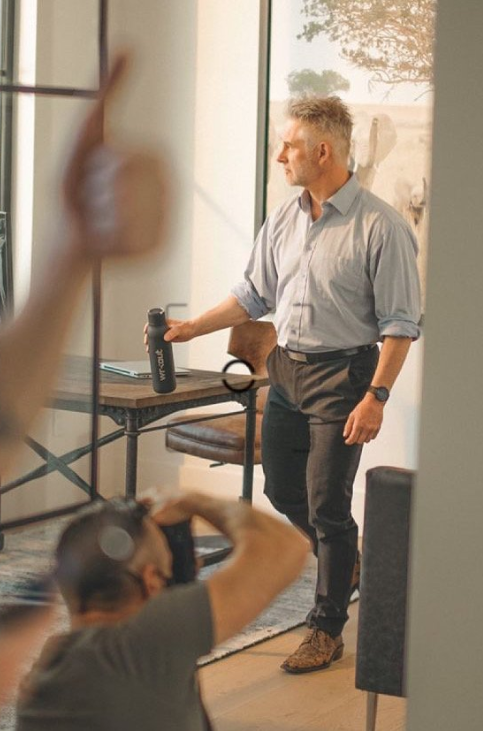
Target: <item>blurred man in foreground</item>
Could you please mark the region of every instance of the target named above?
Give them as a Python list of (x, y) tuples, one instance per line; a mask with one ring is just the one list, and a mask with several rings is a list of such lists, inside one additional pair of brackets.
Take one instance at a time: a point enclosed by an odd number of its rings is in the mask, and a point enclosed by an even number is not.
[[(142, 504), (126, 500), (97, 504), (76, 516), (61, 536), (57, 550), (57, 578), (71, 617), (71, 631), (50, 639), (23, 687), (18, 712), (17, 731), (38, 731), (49, 728), (58, 731), (125, 731), (139, 728), (145, 731), (208, 731), (211, 726), (201, 701), (195, 672), (197, 659), (244, 628), (301, 572), (309, 548), (307, 540), (294, 528), (243, 503), (227, 502), (191, 492), (150, 515)], [(206, 580), (167, 587), (172, 574), (171, 554), (159, 527), (189, 520), (198, 515), (230, 539), (234, 547), (231, 560)]]

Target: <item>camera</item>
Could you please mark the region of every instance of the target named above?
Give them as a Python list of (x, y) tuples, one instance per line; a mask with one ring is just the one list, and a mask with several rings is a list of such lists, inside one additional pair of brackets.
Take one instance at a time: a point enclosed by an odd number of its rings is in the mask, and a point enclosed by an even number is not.
[(170, 550), (172, 554), (172, 578), (168, 580), (167, 585), (170, 586), (177, 584), (182, 584), (194, 581), (196, 577), (196, 563), (194, 541), (191, 528), (191, 521), (187, 520), (176, 524), (159, 526), (166, 538)]

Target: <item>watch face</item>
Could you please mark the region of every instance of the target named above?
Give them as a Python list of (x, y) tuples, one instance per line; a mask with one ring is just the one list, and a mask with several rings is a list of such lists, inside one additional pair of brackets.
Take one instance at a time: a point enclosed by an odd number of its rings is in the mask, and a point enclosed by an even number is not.
[(388, 400), (389, 396), (389, 392), (387, 388), (383, 387), (375, 387), (374, 392), (376, 399), (382, 402), (384, 402)]

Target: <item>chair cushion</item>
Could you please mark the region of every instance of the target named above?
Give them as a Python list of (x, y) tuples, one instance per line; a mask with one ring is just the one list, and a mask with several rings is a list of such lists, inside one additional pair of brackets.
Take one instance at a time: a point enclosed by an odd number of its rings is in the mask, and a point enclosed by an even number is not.
[[(214, 461), (243, 465), (244, 461), (245, 431), (245, 413), (222, 417), (210, 421), (198, 422), (182, 425), (177, 423), (186, 419), (205, 418), (209, 414), (203, 413), (191, 413), (186, 416), (173, 419), (169, 421), (169, 427), (166, 431), (166, 446), (171, 449)], [(261, 428), (262, 414), (256, 413), (255, 453), (254, 458), (255, 465), (261, 463)]]

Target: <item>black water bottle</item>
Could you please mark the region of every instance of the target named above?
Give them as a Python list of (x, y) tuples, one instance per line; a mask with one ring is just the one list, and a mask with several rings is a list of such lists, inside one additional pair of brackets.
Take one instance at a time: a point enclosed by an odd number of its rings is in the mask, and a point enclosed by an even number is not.
[(164, 340), (164, 335), (169, 328), (166, 321), (166, 316), (163, 308), (154, 308), (148, 311), (148, 322), (147, 335), (153, 387), (154, 391), (158, 393), (169, 393), (176, 389), (176, 383), (172, 344)]

